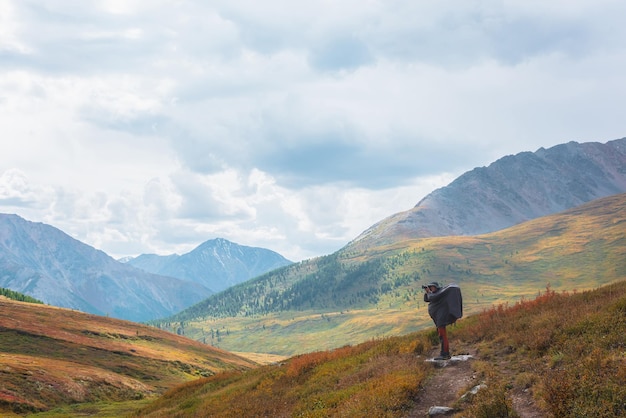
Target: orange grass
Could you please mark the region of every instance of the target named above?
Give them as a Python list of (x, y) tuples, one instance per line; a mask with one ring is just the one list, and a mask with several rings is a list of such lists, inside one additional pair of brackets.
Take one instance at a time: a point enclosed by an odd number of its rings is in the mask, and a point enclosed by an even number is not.
[[(514, 390), (531, 390), (536, 400), (545, 410), (546, 416), (563, 417), (577, 417), (588, 416), (601, 417), (626, 416), (626, 280), (593, 291), (577, 292), (555, 292), (548, 287), (545, 292), (533, 300), (523, 300), (511, 306), (500, 305), (473, 317), (453, 332), (454, 337), (478, 346), (481, 359), (507, 366), (499, 370), (499, 377), (494, 378), (500, 387), (506, 386)], [(524, 375), (523, 379), (515, 377)]]
[(317, 417), (340, 416), (358, 416), (397, 417), (407, 413), (413, 405), (415, 395), (431, 370), (430, 366), (425, 366), (423, 357), (419, 356), (425, 347), (430, 345), (425, 336), (412, 335), (374, 340), (357, 345), (296, 356), (276, 365), (266, 366), (243, 373), (233, 373), (221, 374), (185, 385), (169, 392), (153, 404), (137, 413), (136, 417), (179, 417), (200, 416), (204, 417), (283, 416)]
[[(517, 417), (512, 400), (513, 394), (529, 390), (544, 417), (626, 416), (626, 280), (591, 291), (579, 292), (555, 292), (549, 287), (535, 299), (500, 305), (464, 319), (448, 331), (455, 347), (477, 353), (473, 363), (477, 380), (472, 385), (483, 382), (488, 385), (476, 395), (456, 403), (458, 417)], [(427, 376), (438, 371), (425, 363), (422, 354), (436, 343), (433, 330), (403, 336), (371, 340), (362, 344), (295, 356), (280, 363), (242, 372), (228, 372), (191, 382), (170, 391), (150, 405), (136, 412), (134, 417), (245, 417), (249, 416), (294, 417), (406, 417), (415, 405), (420, 387), (428, 384)]]
[(256, 367), (255, 363), (230, 353), (148, 326), (39, 304), (23, 303), (0, 297), (0, 417), (9, 412), (23, 412), (43, 411), (63, 405), (96, 402), (117, 402), (135, 400), (160, 394), (176, 385), (200, 376), (208, 376), (224, 370)]

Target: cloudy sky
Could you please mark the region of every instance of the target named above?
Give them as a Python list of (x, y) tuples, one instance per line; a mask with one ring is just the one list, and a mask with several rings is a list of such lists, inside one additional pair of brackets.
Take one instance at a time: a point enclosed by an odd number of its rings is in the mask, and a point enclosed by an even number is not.
[(497, 0), (284, 1), (99, 0), (0, 0), (0, 211), (51, 225), (115, 257), (144, 253), (183, 254), (210, 238), (223, 237), (239, 244), (272, 249), (294, 261), (333, 253), (380, 219), (415, 206), (427, 194), (476, 166), (485, 166), (503, 156), (568, 142), (608, 141), (626, 136), (626, 3), (622, 0)]

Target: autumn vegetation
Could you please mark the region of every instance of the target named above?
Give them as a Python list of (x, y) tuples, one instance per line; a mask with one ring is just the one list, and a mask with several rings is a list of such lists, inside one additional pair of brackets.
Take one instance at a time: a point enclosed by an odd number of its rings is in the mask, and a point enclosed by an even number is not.
[(290, 416), (313, 417), (344, 416), (364, 416), (389, 417), (402, 416), (410, 410), (412, 402), (428, 373), (419, 354), (423, 351), (425, 342), (408, 335), (407, 337), (372, 341), (354, 346), (347, 346), (329, 351), (317, 352), (293, 357), (279, 364), (265, 366), (247, 373), (234, 372), (192, 382), (171, 391), (142, 411), (135, 416), (172, 417), (207, 416), (231, 417), (254, 416)]
[[(556, 292), (548, 288), (536, 298), (493, 307), (463, 320), (450, 329), (450, 337), (459, 350), (475, 353), (475, 359), (471, 361), (479, 382), (486, 388), (457, 402), (457, 417), (518, 417), (510, 397), (516, 392), (529, 390), (536, 407), (547, 417), (611, 417), (626, 416), (626, 280), (591, 291), (577, 292)], [(153, 403), (133, 415), (137, 417), (232, 417), (255, 416), (290, 417), (406, 417), (419, 400), (420, 388), (428, 384), (428, 377), (439, 371), (424, 361), (436, 346), (432, 329), (403, 336), (372, 340), (361, 344), (295, 356), (280, 363), (242, 372), (229, 372), (187, 383), (170, 391)]]
[[(232, 417), (255, 416), (298, 417), (405, 417), (419, 404), (421, 390), (429, 384), (429, 378), (441, 370), (424, 361), (438, 349), (436, 335), (431, 328), (401, 336), (377, 338), (358, 344), (298, 355), (267, 365), (253, 366), (219, 351), (199, 362), (202, 350), (194, 341), (172, 335), (173, 341), (157, 341), (164, 338), (160, 331), (136, 324), (39, 305), (1, 300), (1, 312), (14, 311), (13, 318), (0, 317), (2, 369), (0, 397), (5, 416), (9, 414), (45, 417), (89, 416), (176, 417)], [(610, 417), (626, 415), (626, 282), (625, 278), (615, 283), (586, 291), (556, 292), (549, 287), (534, 298), (495, 306), (460, 320), (449, 331), (455, 352), (468, 352), (475, 356), (470, 362), (477, 380), (485, 388), (461, 401), (461, 395), (470, 390), (469, 386), (458, 393), (457, 416), (471, 417), (518, 416), (511, 398), (522, 391), (529, 393), (534, 404), (546, 417)]]
[[(369, 249), (352, 248), (265, 275), (217, 295), (173, 317), (154, 322), (150, 326), (0, 297), (0, 415), (122, 417), (239, 417), (258, 416), (287, 417), (407, 417), (421, 402), (420, 394), (440, 370), (425, 360), (438, 351), (438, 340), (420, 292), (425, 281), (457, 282), (463, 290), (465, 317), (448, 329), (453, 353), (472, 353), (473, 382), (484, 384), (475, 395), (460, 397), (471, 389), (470, 385), (457, 394), (457, 417), (519, 417), (514, 400), (523, 395), (543, 417), (607, 417), (626, 415), (626, 193), (490, 234), (473, 237), (444, 237), (400, 242)], [(255, 360), (269, 353), (275, 361), (248, 361), (246, 352), (255, 353)]]
[[(156, 396), (173, 387), (190, 380), (228, 370), (236, 370), (256, 367), (255, 363), (230, 353), (144, 325), (40, 304), (22, 302), (0, 296), (0, 416), (6, 416), (10, 413), (28, 414), (52, 409), (66, 405), (85, 405), (99, 403), (135, 402)], [(118, 409), (113, 416), (120, 416)]]

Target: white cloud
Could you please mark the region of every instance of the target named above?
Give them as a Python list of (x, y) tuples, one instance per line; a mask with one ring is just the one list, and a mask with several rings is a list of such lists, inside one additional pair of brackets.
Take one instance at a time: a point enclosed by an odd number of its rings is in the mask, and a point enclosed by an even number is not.
[(15, 212), (29, 219), (49, 223), (115, 256), (149, 252), (166, 253), (187, 251), (209, 238), (223, 237), (242, 244), (269, 247), (294, 260), (330, 253), (382, 218), (415, 205), (426, 194), (475, 166), (485, 165), (502, 156), (571, 141), (606, 141), (624, 136), (621, 111), (626, 105), (626, 30), (621, 22), (626, 6), (618, 1), (531, 2), (493, 1), (305, 2), (195, 2), (184, 0), (90, 2), (14, 0), (0, 3), (0, 117), (4, 137), (0, 159), (0, 212)]
[(24, 173), (17, 169), (9, 169), (0, 175), (0, 204), (5, 207), (21, 208), (22, 207), (28, 208), (38, 203), (38, 191), (33, 189), (29, 183), (28, 179)]

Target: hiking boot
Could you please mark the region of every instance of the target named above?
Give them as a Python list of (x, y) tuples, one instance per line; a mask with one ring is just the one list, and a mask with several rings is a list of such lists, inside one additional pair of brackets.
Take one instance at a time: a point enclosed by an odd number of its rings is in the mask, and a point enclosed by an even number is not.
[(450, 353), (446, 352), (443, 352), (439, 355), (441, 356), (435, 357), (434, 361), (435, 360), (447, 360), (451, 359), (451, 357)]

